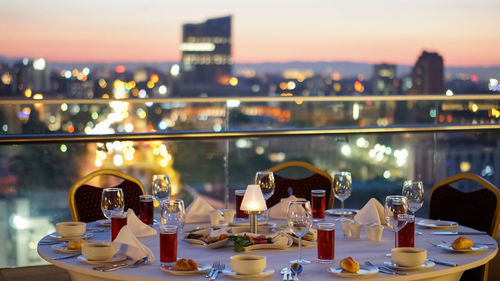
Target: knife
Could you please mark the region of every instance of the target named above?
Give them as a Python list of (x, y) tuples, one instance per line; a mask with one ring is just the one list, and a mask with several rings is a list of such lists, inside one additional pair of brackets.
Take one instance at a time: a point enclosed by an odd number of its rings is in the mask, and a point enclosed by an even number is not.
[(443, 231), (439, 232), (433, 232), (430, 234), (437, 235), (488, 235), (488, 233), (483, 231), (474, 231), (470, 232), (462, 231)]
[(426, 259), (433, 262), (435, 262), (433, 263), (444, 265), (450, 266), (454, 267), (459, 265), (458, 264), (453, 262), (446, 261), (430, 258)]

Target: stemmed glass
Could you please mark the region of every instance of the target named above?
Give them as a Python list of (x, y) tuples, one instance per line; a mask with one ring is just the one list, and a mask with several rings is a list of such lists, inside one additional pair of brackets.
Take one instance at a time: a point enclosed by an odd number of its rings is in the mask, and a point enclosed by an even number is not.
[(403, 228), (407, 224), (408, 216), (407, 211), (408, 213), (408, 206), (407, 197), (400, 195), (391, 195), (386, 197), (384, 208), (384, 213), (385, 219), (388, 225), (395, 233), (395, 244), (397, 248), (398, 242), (398, 237), (397, 232)]
[(424, 201), (424, 189), (422, 181), (416, 181), (408, 180), (404, 182), (402, 190), (402, 195), (406, 196), (407, 198), (409, 210), (412, 212), (412, 215), (415, 215), (415, 212), (419, 210), (422, 206)]
[(272, 172), (264, 171), (259, 171), (256, 173), (255, 180), (255, 184), (260, 186), (263, 194), (264, 199), (267, 200), (274, 194), (275, 186), (275, 182), (274, 175)]
[(111, 219), (111, 214), (115, 212), (123, 212), (125, 204), (124, 200), (124, 196), (123, 192), (121, 188), (105, 188), (102, 193), (101, 200), (101, 209), (105, 217), (110, 221)]
[(169, 199), (162, 202), (161, 207), (161, 225), (176, 225), (178, 231), (182, 231), (184, 225), (185, 219), (185, 209), (183, 200), (179, 199)]
[(156, 200), (158, 204), (161, 205), (162, 201), (170, 198), (172, 189), (172, 185), (170, 179), (168, 175), (157, 174), (152, 176), (152, 194)]
[(301, 240), (304, 235), (308, 232), (312, 224), (313, 219), (312, 216), (312, 212), (310, 202), (304, 199), (300, 199), (298, 200), (291, 200), (288, 207), (287, 215), (287, 219), (288, 225), (290, 229), (299, 239), (299, 244), (298, 259), (296, 260), (290, 261), (290, 263), (308, 264), (312, 262), (302, 259), (301, 248)]
[(352, 181), (351, 172), (342, 171), (340, 172), (334, 172), (333, 181), (333, 192), (336, 198), (340, 200), (341, 202), (341, 216), (340, 220), (343, 220), (344, 218), (345, 213), (344, 208), (344, 200), (351, 196), (352, 188)]

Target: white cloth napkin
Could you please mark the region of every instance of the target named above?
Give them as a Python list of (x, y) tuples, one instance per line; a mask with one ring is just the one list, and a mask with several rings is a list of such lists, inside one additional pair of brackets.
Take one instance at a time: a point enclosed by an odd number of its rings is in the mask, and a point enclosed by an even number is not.
[(371, 223), (383, 224), (385, 223), (384, 212), (384, 207), (375, 198), (371, 198), (361, 209), (354, 217), (354, 220), (362, 224)]
[(119, 233), (113, 242), (116, 248), (118, 253), (124, 254), (131, 258), (134, 262), (135, 261), (142, 258), (146, 256), (148, 257), (148, 263), (153, 262), (154, 260), (154, 256), (151, 250), (139, 241), (135, 236), (129, 225), (124, 225), (121, 229)]
[(280, 202), (269, 209), (267, 211), (267, 216), (272, 219), (286, 219), (289, 203), (292, 200), (297, 200), (298, 198), (293, 195), (286, 198), (282, 198)]
[(204, 200), (200, 197), (197, 197), (194, 202), (191, 203), (186, 210), (185, 223), (189, 224), (190, 223), (201, 223), (210, 222), (210, 217), (209, 215), (210, 211), (214, 210), (214, 208)]
[(129, 208), (127, 211), (127, 224), (131, 230), (133, 234), (137, 237), (142, 237), (153, 236), (157, 234), (157, 231), (153, 228), (142, 222), (135, 214), (133, 210)]

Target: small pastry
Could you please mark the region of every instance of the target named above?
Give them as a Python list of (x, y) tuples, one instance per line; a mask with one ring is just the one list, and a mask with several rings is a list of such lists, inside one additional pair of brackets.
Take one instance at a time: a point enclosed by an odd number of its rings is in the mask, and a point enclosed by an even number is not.
[(458, 237), (451, 245), (453, 249), (458, 250), (467, 249), (473, 246), (473, 242), (471, 239), (464, 237)]
[(176, 270), (181, 271), (191, 271), (198, 270), (198, 264), (194, 261), (190, 259), (186, 259), (182, 258), (184, 259), (179, 259), (176, 263), (175, 268), (176, 266)]
[(339, 264), (342, 269), (348, 272), (355, 273), (357, 273), (360, 268), (359, 263), (351, 257), (347, 257), (347, 258), (342, 259)]
[(83, 239), (79, 239), (77, 240), (72, 240), (67, 243), (67, 249), (74, 250), (81, 249), (83, 244), (86, 243), (87, 243), (87, 241)]

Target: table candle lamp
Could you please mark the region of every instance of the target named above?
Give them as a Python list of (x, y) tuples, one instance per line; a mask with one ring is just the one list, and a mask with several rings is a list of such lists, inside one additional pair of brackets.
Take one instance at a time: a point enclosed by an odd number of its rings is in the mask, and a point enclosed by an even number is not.
[(250, 232), (257, 234), (257, 214), (259, 214), (267, 209), (267, 205), (262, 193), (261, 189), (259, 185), (248, 185), (241, 203), (240, 209), (247, 212), (250, 217)]

